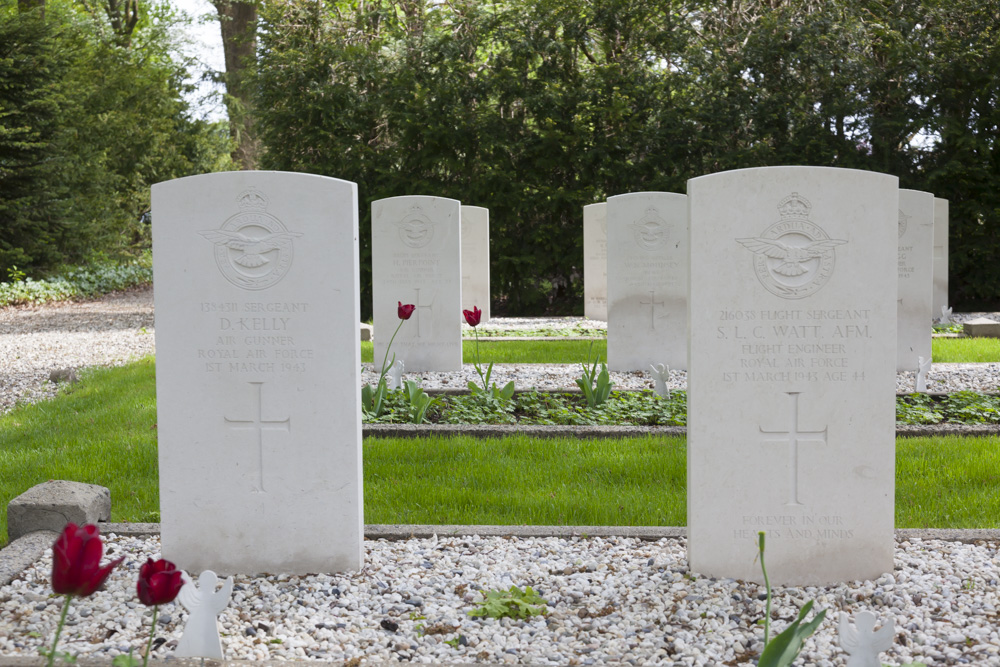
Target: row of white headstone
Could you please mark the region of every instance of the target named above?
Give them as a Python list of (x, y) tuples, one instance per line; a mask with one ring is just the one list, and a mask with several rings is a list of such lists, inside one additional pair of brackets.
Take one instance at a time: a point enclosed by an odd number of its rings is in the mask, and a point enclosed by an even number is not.
[[(374, 201), (372, 205), (372, 281), (375, 360), (382, 362), (391, 341), (392, 355), (404, 362), (407, 372), (460, 370), (462, 363), (461, 324), (463, 311), (479, 307), (483, 323), (490, 319), (489, 210), (481, 207), (465, 206), (455, 199), (424, 196), (401, 196)], [(399, 303), (413, 304), (415, 308), (407, 325), (400, 328), (394, 339), (391, 333), (398, 327), (397, 308)]]
[[(893, 538), (895, 379), (898, 273), (891, 257), (898, 253), (900, 197), (897, 178), (873, 172), (813, 167), (772, 167), (719, 173), (689, 180), (687, 200), (688, 408), (688, 545), (691, 570), (707, 575), (756, 580), (757, 530), (768, 531), (768, 566), (776, 582), (806, 584), (873, 578), (892, 569)], [(363, 563), (363, 503), (360, 388), (358, 199), (356, 184), (320, 176), (275, 172), (234, 172), (182, 178), (152, 188), (162, 555), (189, 571), (300, 573), (357, 570)], [(401, 220), (413, 210), (387, 199), (374, 217)]]
[[(645, 371), (652, 363), (663, 362), (678, 370), (687, 368), (688, 204), (686, 195), (661, 192), (639, 192), (610, 197), (607, 202), (588, 205), (583, 208), (585, 317), (608, 322), (608, 366), (613, 371)], [(920, 359), (931, 359), (931, 323), (948, 308), (948, 201), (924, 192), (901, 189), (899, 194), (897, 266), (899, 282), (897, 299), (898, 321), (897, 371), (915, 371)], [(773, 265), (787, 252), (771, 239), (755, 237), (742, 244), (748, 250)], [(818, 260), (804, 257), (806, 262), (783, 262), (779, 274), (786, 283), (805, 279), (809, 260), (816, 264)]]

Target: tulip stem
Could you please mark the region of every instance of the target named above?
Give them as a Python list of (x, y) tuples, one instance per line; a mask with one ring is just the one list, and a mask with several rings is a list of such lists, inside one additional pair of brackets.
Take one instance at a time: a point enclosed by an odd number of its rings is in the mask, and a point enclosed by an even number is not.
[(482, 382), (485, 393), (488, 393), (487, 382), (483, 375), (481, 368), (481, 363), (479, 351), (479, 337), (477, 327), (472, 327), (475, 335), (476, 347), (476, 359), (475, 368)]
[(56, 648), (67, 617), (70, 604), (72, 598), (72, 594), (66, 594), (65, 600), (60, 619), (56, 632), (52, 647), (49, 653), (47, 665), (49, 667), (53, 667), (56, 654)]
[(155, 636), (158, 611), (158, 605), (154, 605), (152, 623), (149, 640), (148, 641), (143, 661), (143, 667), (147, 667), (150, 653), (151, 653), (153, 640)]
[[(386, 363), (387, 362), (390, 349), (395, 337), (405, 320), (401, 319), (394, 333), (391, 338), (386, 350), (380, 373), (379, 384), (383, 381), (387, 372)], [(393, 358), (395, 362), (395, 354)]]
[(759, 531), (759, 555), (761, 567), (763, 575), (766, 593), (766, 604), (764, 622), (764, 643), (765, 648), (769, 642), (770, 610), (771, 610), (771, 590), (764, 560), (765, 544), (765, 537), (766, 533), (763, 531)]

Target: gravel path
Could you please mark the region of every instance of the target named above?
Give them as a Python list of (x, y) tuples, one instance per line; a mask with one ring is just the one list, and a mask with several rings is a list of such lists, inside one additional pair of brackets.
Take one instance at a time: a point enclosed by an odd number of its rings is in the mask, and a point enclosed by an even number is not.
[[(33, 402), (53, 396), (59, 387), (48, 379), (52, 371), (60, 369), (123, 364), (154, 352), (152, 287), (146, 287), (86, 302), (0, 308), (0, 413), (8, 411), (19, 402)], [(965, 389), (987, 392), (1000, 392), (1000, 364), (934, 364), (928, 375), (928, 390), (941, 392)], [(581, 371), (579, 365), (499, 364), (494, 367), (493, 381), (502, 386), (512, 379), (518, 388), (573, 389)], [(490, 329), (595, 328), (605, 323), (566, 317), (560, 318), (496, 318), (483, 327)], [(406, 374), (406, 378), (420, 377), (425, 388), (465, 388), (468, 382), (479, 380), (473, 366), (467, 363), (460, 373), (435, 373)], [(616, 389), (653, 389), (650, 373), (614, 373), (610, 374)], [(915, 372), (904, 372), (897, 375), (897, 392), (911, 392), (915, 386)], [(686, 389), (686, 372), (671, 370), (669, 385), (671, 389)], [(363, 364), (362, 383), (372, 383), (378, 379), (372, 364)], [(956, 321), (983, 316), (1000, 319), (997, 313), (955, 314)]]
[(74, 303), (68, 302), (45, 305), (0, 308), (0, 413), (10, 410), (19, 402), (33, 402), (50, 397), (56, 393), (58, 386), (49, 380), (50, 372), (60, 369), (93, 366), (120, 365), (154, 352), (152, 289), (148, 287), (109, 295), (98, 300)]
[[(228, 659), (301, 659), (555, 665), (600, 665), (610, 663), (677, 665), (754, 665), (762, 647), (763, 586), (731, 579), (710, 579), (688, 571), (684, 539), (644, 542), (634, 538), (500, 538), (474, 536), (365, 542), (365, 567), (359, 572), (332, 575), (237, 577), (232, 602), (220, 617), (223, 647)], [(865, 609), (896, 625), (892, 648), (881, 656), (891, 664), (1000, 665), (997, 544), (913, 540), (896, 542), (894, 570), (874, 580), (823, 587), (776, 587), (772, 610), (774, 631), (782, 631), (809, 598), (828, 615), (813, 638), (809, 639), (797, 664), (827, 667), (847, 665), (847, 655), (839, 646), (837, 632), (841, 611), (852, 616)], [(60, 649), (82, 656), (110, 656), (144, 649), (152, 613), (135, 600), (136, 571), (147, 556), (159, 557), (159, 538), (120, 537), (111, 539), (107, 557), (126, 556), (126, 561), (112, 573), (105, 590), (73, 604)], [(50, 594), (51, 556), (47, 555), (0, 592), (0, 655), (32, 655), (51, 638), (61, 610), (61, 599)], [(547, 601), (548, 615), (523, 621), (469, 618), (480, 590), (531, 586)], [(179, 638), (188, 613), (176, 602), (161, 608), (159, 635), (167, 640), (153, 655), (165, 658)]]

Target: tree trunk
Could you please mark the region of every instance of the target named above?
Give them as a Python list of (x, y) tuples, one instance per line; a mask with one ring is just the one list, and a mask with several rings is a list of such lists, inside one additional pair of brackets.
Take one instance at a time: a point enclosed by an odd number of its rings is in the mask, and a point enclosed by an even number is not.
[(255, 132), (248, 84), (246, 78), (247, 70), (255, 58), (256, 42), (257, 10), (256, 0), (212, 0), (219, 14), (225, 61), (226, 104), (229, 117), (230, 130), (235, 146), (231, 158), (243, 170), (256, 169), (260, 147)]

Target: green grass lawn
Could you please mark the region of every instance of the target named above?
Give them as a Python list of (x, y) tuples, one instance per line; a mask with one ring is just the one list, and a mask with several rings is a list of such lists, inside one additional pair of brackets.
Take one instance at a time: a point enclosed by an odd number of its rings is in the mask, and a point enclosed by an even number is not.
[(1000, 339), (986, 338), (933, 338), (932, 343), (932, 360), (937, 363), (975, 363), (1000, 362)]
[[(579, 340), (526, 341), (492, 340), (483, 338), (480, 342), (480, 352), (483, 363), (522, 363), (577, 364), (585, 362), (591, 349), (591, 341)], [(934, 362), (941, 363), (1000, 362), (1000, 339), (974, 338), (955, 339), (945, 338), (934, 338), (932, 344), (932, 357)], [(475, 359), (475, 340), (464, 339), (463, 344), (463, 363), (473, 363)], [(606, 361), (607, 340), (594, 340), (592, 354)], [(373, 343), (361, 342), (362, 362), (373, 362)]]
[[(542, 439), (513, 436), (496, 439), (436, 437), (416, 439), (369, 438), (364, 442), (366, 517), (367, 523), (417, 523), (579, 525), (685, 525), (686, 452), (684, 438)], [(151, 358), (122, 368), (90, 370), (73, 390), (51, 401), (25, 406), (0, 417), (0, 539), (6, 540), (6, 502), (31, 486), (49, 479), (65, 479), (104, 485), (112, 491), (114, 521), (155, 521), (158, 517), (155, 398)], [(1000, 438), (948, 437), (897, 439), (897, 527), (1000, 528)]]
[[(606, 340), (587, 341), (583, 340), (521, 341), (495, 340), (483, 338), (480, 342), (479, 348), (482, 364), (495, 363), (506, 364), (513, 363), (580, 364), (588, 360), (588, 354), (606, 361)], [(476, 341), (465, 339), (463, 343), (463, 363), (474, 363), (476, 359)], [(373, 362), (373, 342), (361, 342), (361, 354), (363, 362)]]

